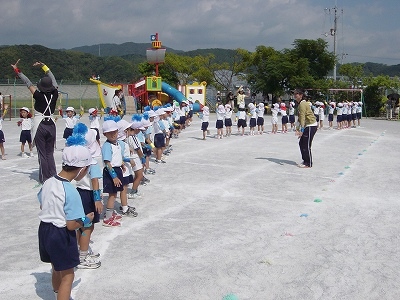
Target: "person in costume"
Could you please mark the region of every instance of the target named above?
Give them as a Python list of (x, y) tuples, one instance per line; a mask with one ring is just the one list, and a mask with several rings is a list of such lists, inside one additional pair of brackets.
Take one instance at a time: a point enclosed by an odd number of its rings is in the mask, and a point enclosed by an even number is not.
[(41, 78), (36, 88), (32, 83), (20, 70), (17, 65), (19, 60), (15, 64), (11, 64), (18, 77), (25, 83), (32, 94), (35, 101), (34, 106), (34, 119), (32, 131), (33, 143), (37, 147), (39, 166), (39, 182), (42, 183), (56, 174), (56, 167), (54, 157), (54, 152), (56, 140), (56, 129), (54, 117), (54, 113), (58, 97), (58, 85), (53, 74), (45, 64), (39, 61), (34, 63), (33, 66), (40, 66), (45, 73), (45, 76)]

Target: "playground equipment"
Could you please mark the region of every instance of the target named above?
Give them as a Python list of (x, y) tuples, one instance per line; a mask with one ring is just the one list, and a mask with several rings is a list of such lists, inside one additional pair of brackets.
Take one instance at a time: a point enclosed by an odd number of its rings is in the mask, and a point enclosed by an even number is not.
[(91, 78), (90, 79), (91, 82), (97, 84), (98, 92), (100, 98), (100, 102), (103, 108), (110, 107), (114, 106), (113, 105), (113, 99), (115, 92), (115, 90), (123, 88), (120, 86), (122, 85), (115, 86), (104, 83), (97, 79)]
[[(162, 48), (162, 44), (158, 37), (158, 32), (154, 35), (150, 35), (150, 39), (152, 43), (152, 48), (146, 50), (147, 61), (151, 64), (155, 64), (155, 75), (144, 77), (135, 83), (126, 85), (128, 95), (133, 97), (136, 101), (136, 110), (139, 110), (145, 106), (152, 105), (153, 101), (163, 104), (171, 101), (171, 98), (180, 103), (189, 99), (193, 100), (193, 108), (195, 112), (200, 111), (205, 104), (206, 84), (205, 82), (200, 83), (194, 83), (183, 88), (185, 94), (163, 81), (159, 75), (158, 68), (159, 64), (164, 63), (166, 49)], [(90, 82), (97, 84), (100, 100), (103, 107), (111, 107), (115, 89), (121, 89), (121, 86), (115, 86), (106, 84), (95, 78), (91, 78)]]

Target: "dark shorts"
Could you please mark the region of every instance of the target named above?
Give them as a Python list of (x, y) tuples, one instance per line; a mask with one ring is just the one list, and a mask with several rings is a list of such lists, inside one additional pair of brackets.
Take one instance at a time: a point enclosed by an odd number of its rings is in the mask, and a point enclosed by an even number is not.
[(357, 119), (357, 115), (355, 114), (356, 113), (352, 114), (352, 120), (356, 120)]
[(288, 122), (288, 116), (282, 116), (282, 121), (281, 119), (282, 123), (283, 124), (287, 124)]
[(258, 117), (257, 120), (257, 125), (260, 126), (264, 125), (264, 118), (262, 117)]
[(68, 230), (66, 227), (59, 228), (50, 223), (40, 222), (38, 233), (39, 243), (39, 252), (41, 261), (48, 263), (52, 263), (56, 271), (64, 271), (76, 267), (80, 262), (76, 236), (76, 232)]
[(295, 115), (289, 115), (289, 122), (291, 123), (295, 123)]
[(90, 128), (96, 130), (97, 134), (96, 132), (96, 140), (100, 140), (100, 138), (99, 129), (97, 128)]
[(201, 129), (203, 131), (207, 131), (208, 130), (209, 122), (202, 122)]
[(129, 178), (129, 174), (128, 176), (124, 176), (122, 180), (121, 179), (122, 185), (124, 185), (125, 186), (129, 184), (130, 183), (131, 183)]
[(245, 119), (238, 119), (237, 123), (237, 127), (243, 127), (243, 128), (247, 127), (247, 124)]
[[(106, 167), (103, 170), (103, 192), (106, 193), (112, 193), (116, 194), (118, 192), (123, 190), (123, 186), (122, 185), (118, 187), (115, 186), (110, 174), (109, 173)], [(121, 180), (122, 183), (123, 178), (122, 171), (121, 167), (113, 167), (114, 171), (117, 173), (117, 177)]]
[(152, 154), (152, 150), (146, 147), (143, 147), (142, 150), (143, 154), (147, 156), (151, 156)]
[(361, 118), (361, 112), (359, 112), (355, 115), (357, 115), (357, 119), (360, 120)]
[(328, 117), (328, 121), (331, 122), (333, 121), (333, 114), (329, 114)]
[(193, 110), (190, 110), (188, 113), (188, 118), (192, 118), (193, 116)]
[(179, 123), (182, 125), (184, 125), (186, 121), (186, 116), (181, 116), (180, 119)]
[(255, 127), (256, 125), (256, 118), (250, 118), (249, 125), (251, 127)]
[(20, 136), (20, 142), (25, 144), (26, 142), (31, 143), (32, 143), (31, 131), (29, 130), (22, 130)]
[(351, 121), (352, 119), (352, 115), (351, 114), (347, 114), (347, 121)]
[(94, 213), (94, 217), (92, 221), (92, 223), (98, 223), (100, 218), (100, 214), (96, 211), (94, 199), (92, 190), (87, 190), (79, 188), (77, 188), (78, 193), (80, 194), (85, 215), (86, 215), (92, 212)]
[(224, 120), (224, 123), (225, 127), (231, 127), (232, 125), (232, 119), (230, 118), (228, 118)]
[(318, 114), (314, 114), (315, 117), (317, 122), (319, 121), (319, 115)]
[(4, 143), (5, 141), (5, 139), (4, 134), (2, 130), (0, 130), (0, 143)]
[(216, 120), (216, 128), (219, 129), (223, 128), (223, 120)]
[(338, 124), (340, 122), (342, 122), (343, 118), (342, 120), (342, 115), (337, 115), (337, 120)]
[(154, 135), (154, 144), (156, 148), (161, 148), (165, 147), (165, 138), (164, 133), (159, 133)]
[(73, 129), (71, 128), (66, 128), (64, 129), (63, 138), (66, 139), (70, 136), (72, 135), (73, 131)]

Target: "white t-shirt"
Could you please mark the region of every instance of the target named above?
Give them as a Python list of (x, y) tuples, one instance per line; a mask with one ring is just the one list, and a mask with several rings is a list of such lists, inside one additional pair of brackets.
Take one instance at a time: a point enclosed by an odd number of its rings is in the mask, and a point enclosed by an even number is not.
[(86, 216), (85, 215), (82, 205), (81, 197), (75, 187), (67, 180), (57, 175), (46, 180), (38, 194), (38, 199), (41, 206), (41, 210), (39, 214), (39, 218), (42, 222), (51, 223), (55, 226), (61, 228), (66, 227), (66, 220), (76, 220)]

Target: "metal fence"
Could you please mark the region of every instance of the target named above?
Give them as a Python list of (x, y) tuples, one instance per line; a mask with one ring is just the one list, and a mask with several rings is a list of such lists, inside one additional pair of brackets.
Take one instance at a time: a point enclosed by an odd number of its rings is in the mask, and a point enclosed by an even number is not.
[[(86, 100), (90, 100), (98, 104), (95, 106), (100, 107), (100, 101), (98, 93), (97, 85), (93, 84), (65, 84), (59, 83), (60, 100), (60, 104), (64, 106), (68, 106), (68, 102), (72, 101), (81, 107)], [(24, 106), (31, 107), (33, 106), (32, 94), (27, 87), (23, 84), (0, 84), (0, 92), (4, 95), (11, 95), (12, 100), (10, 110), (12, 117), (19, 116), (19, 109)]]

